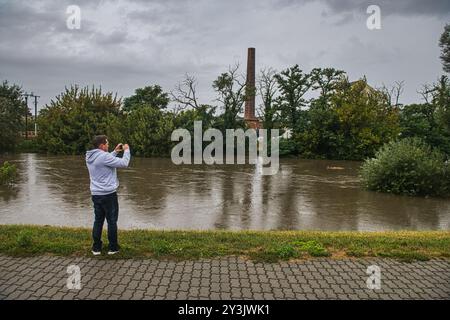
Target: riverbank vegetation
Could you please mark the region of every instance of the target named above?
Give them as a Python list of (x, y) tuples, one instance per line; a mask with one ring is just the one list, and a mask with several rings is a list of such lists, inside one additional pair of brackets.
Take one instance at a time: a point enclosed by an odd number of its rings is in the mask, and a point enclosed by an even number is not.
[(22, 100), (22, 89), (17, 85), (8, 83), (8, 81), (3, 81), (0, 85), (0, 125), (1, 123), (0, 132), (0, 152), (13, 151), (21, 139), (19, 134), (21, 130), (24, 130), (24, 117), (26, 110), (26, 108)]
[[(428, 102), (424, 104), (401, 105), (392, 103), (392, 98), (387, 89), (379, 90), (371, 88), (365, 79), (351, 83), (343, 72), (333, 69), (315, 69), (306, 75), (297, 65), (272, 76), (265, 75), (267, 81), (279, 83), (278, 92), (265, 93), (261, 119), (266, 129), (289, 129), (290, 137), (281, 141), (281, 155), (292, 155), (304, 158), (313, 158), (343, 160), (363, 160), (374, 155), (383, 144), (404, 137), (419, 137), (448, 156), (450, 152), (450, 81), (445, 75), (424, 93)], [(202, 120), (204, 129), (217, 128), (221, 130), (246, 128), (240, 116), (244, 99), (243, 93), (234, 89), (223, 89), (224, 84), (215, 83), (224, 104), (215, 106), (194, 103), (192, 108), (178, 109), (168, 108), (168, 94), (163, 92), (158, 85), (137, 89), (136, 94), (125, 99), (126, 103), (111, 92), (104, 93), (101, 89), (72, 86), (59, 95), (41, 111), (38, 117), (39, 135), (32, 143), (20, 143), (20, 138), (12, 139), (5, 150), (31, 150), (55, 154), (83, 154), (90, 147), (90, 140), (93, 135), (103, 133), (109, 136), (113, 144), (119, 141), (128, 141), (136, 156), (169, 156), (174, 143), (170, 139), (172, 131), (177, 128), (185, 128), (193, 132), (193, 121)], [(316, 98), (306, 100), (304, 96), (306, 91), (317, 94)], [(220, 76), (230, 82), (231, 72)]]
[(11, 164), (7, 161), (5, 161), (0, 167), (0, 185), (8, 185), (10, 184), (16, 179), (17, 175), (17, 169), (15, 165)]
[[(272, 261), (298, 259), (306, 259), (316, 257), (345, 258), (354, 257), (387, 257), (405, 260), (425, 260), (435, 258), (450, 258), (450, 233), (446, 231), (421, 232), (415, 231), (383, 232), (327, 232), (305, 231), (189, 231), (123, 230), (119, 232), (121, 251), (117, 256), (109, 256), (104, 253), (100, 258), (122, 259), (127, 258), (149, 258), (186, 260), (227, 256), (233, 255), (242, 256), (258, 261)], [(18, 256), (47, 255), (72, 256), (91, 256), (91, 230), (82, 228), (65, 228), (45, 226), (0, 225), (0, 254)]]
[(363, 164), (361, 172), (363, 182), (368, 189), (372, 190), (399, 194), (425, 196), (445, 196), (450, 195), (450, 164), (446, 162), (444, 154), (438, 150), (431, 147), (422, 140), (418, 138), (406, 138), (402, 140), (388, 143), (376, 152), (375, 158), (370, 159)]

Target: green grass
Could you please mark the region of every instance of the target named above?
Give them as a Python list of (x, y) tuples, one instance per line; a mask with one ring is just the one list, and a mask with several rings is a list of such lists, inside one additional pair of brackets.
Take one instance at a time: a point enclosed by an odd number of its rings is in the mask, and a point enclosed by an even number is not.
[[(169, 231), (147, 230), (130, 230), (128, 231), (119, 231), (119, 241), (121, 245), (121, 252), (115, 256), (103, 255), (99, 258), (117, 259), (124, 258), (157, 258), (187, 260), (234, 255), (243, 256), (256, 261), (272, 261), (321, 257), (341, 258), (348, 257), (387, 257), (410, 261), (443, 257), (450, 258), (450, 231), (434, 231), (420, 232), (412, 231), (390, 232), (327, 232), (305, 231)], [(16, 256), (28, 256), (45, 254), (63, 256), (91, 256), (91, 230), (83, 228), (17, 225), (0, 225), (0, 254)], [(105, 231), (103, 243), (107, 243)]]

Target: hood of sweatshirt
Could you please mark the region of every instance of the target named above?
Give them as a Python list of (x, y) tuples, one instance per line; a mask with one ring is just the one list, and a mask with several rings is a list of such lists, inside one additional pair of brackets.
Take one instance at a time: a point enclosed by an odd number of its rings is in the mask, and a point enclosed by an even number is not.
[(92, 164), (96, 159), (104, 153), (105, 152), (99, 149), (93, 149), (86, 152), (86, 161), (88, 164)]

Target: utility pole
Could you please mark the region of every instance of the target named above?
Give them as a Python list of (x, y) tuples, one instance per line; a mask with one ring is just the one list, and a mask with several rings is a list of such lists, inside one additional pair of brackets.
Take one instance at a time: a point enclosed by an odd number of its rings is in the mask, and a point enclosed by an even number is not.
[(28, 109), (28, 97), (31, 96), (27, 93), (24, 94), (25, 98), (26, 109), (25, 114), (25, 139), (28, 140)]
[(34, 120), (34, 124), (35, 138), (37, 135), (37, 99), (41, 96), (37, 96), (32, 93), (32, 96), (34, 96), (35, 111)]
[(34, 120), (35, 134), (36, 137), (37, 133), (37, 98), (41, 97), (40, 96), (36, 96), (32, 91), (31, 94), (30, 94), (26, 92), (22, 95), (25, 97), (26, 110), (25, 117), (25, 139), (28, 140), (28, 111), (29, 113), (28, 104), (28, 97), (34, 98), (35, 110)]

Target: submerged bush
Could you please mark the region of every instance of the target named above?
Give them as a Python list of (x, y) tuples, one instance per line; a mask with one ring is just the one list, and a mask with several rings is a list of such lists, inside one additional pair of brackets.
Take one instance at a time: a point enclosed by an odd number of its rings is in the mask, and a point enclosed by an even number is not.
[(15, 165), (11, 164), (7, 161), (6, 160), (0, 168), (0, 185), (5, 184), (10, 184), (13, 182), (17, 175), (17, 169)]
[(385, 144), (379, 151), (377, 151), (374, 158), (366, 160), (361, 169), (361, 176), (364, 184), (370, 190), (399, 194), (423, 196), (448, 196), (450, 192), (450, 166), (442, 153), (434, 149), (418, 138), (407, 138), (402, 140)]

